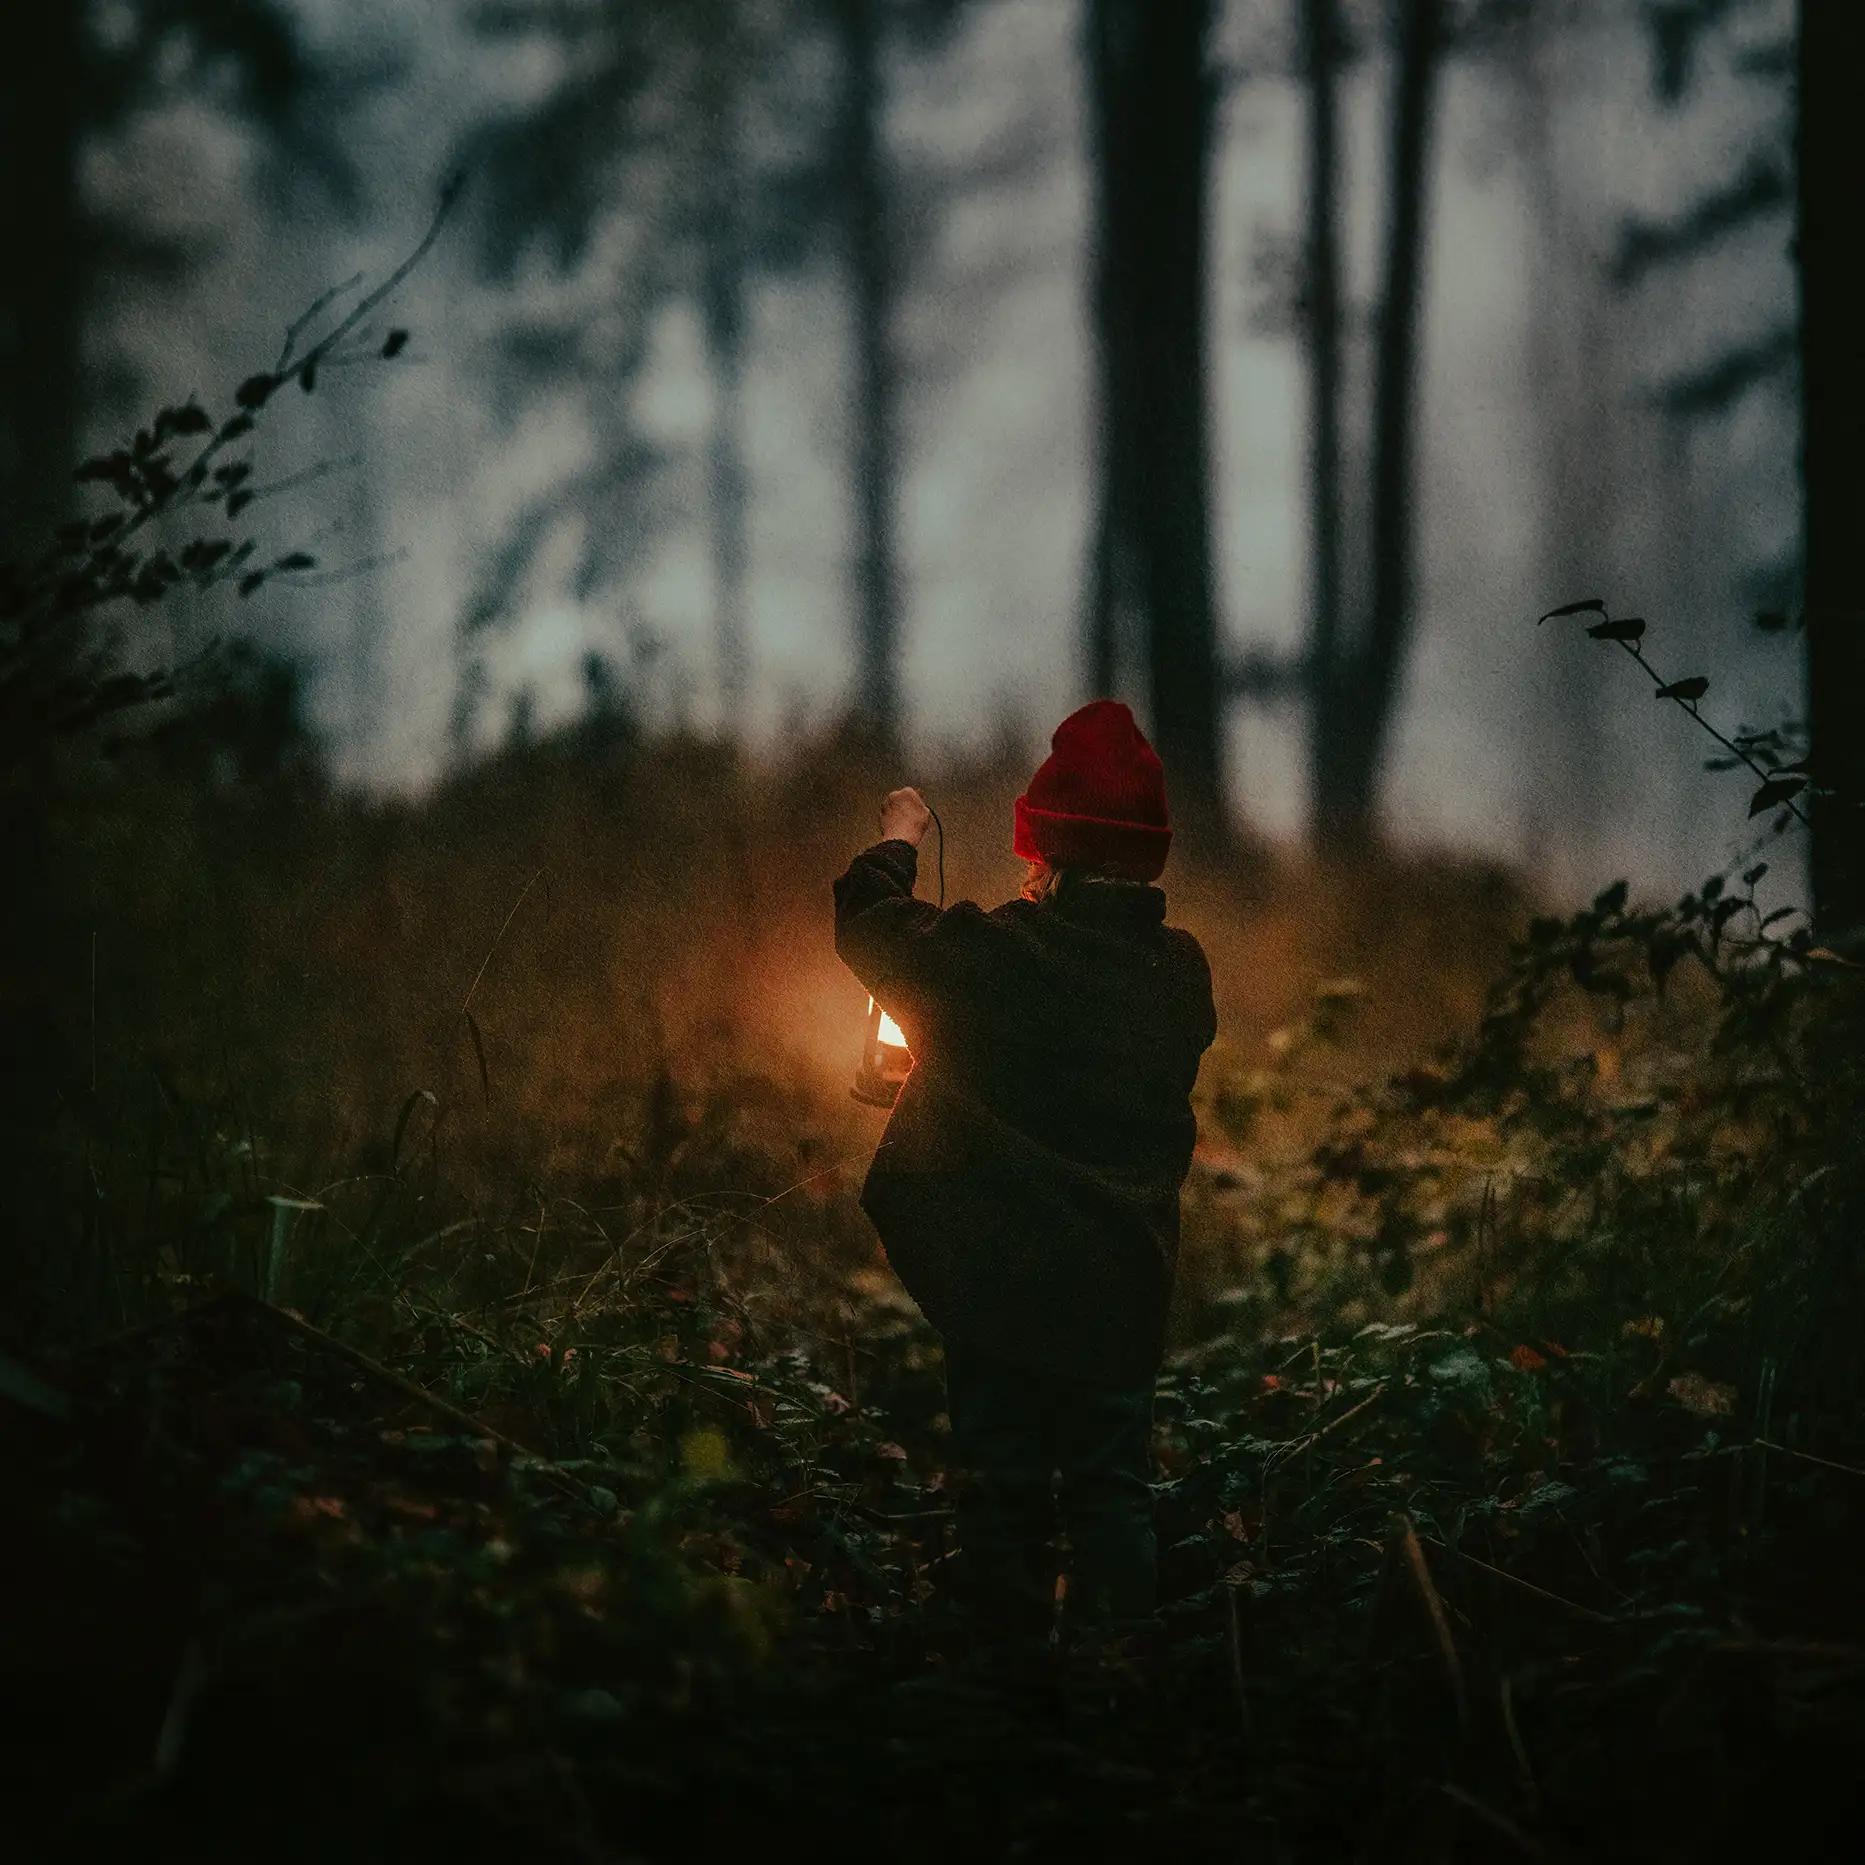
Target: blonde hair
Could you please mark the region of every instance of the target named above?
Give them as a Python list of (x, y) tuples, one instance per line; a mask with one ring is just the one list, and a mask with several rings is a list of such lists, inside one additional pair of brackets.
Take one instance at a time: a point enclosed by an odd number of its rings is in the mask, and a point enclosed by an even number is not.
[(1020, 890), (1021, 898), (1039, 905), (1048, 902), (1065, 883), (1087, 882), (1133, 886), (1145, 886), (1131, 875), (1112, 865), (1058, 867), (1040, 859), (1029, 861)]
[(1052, 897), (1061, 878), (1061, 871), (1042, 859), (1028, 861), (1026, 874), (1020, 888), (1021, 898), (1034, 904), (1043, 904)]

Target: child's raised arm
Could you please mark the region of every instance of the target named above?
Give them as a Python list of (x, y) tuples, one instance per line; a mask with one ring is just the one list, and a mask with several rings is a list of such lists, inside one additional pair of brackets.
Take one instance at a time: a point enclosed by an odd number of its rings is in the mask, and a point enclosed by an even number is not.
[(881, 808), (882, 841), (858, 855), (835, 884), (836, 948), (839, 957), (893, 1015), (910, 1025), (922, 1018), (944, 992), (958, 984), (968, 949), (986, 920), (979, 908), (966, 902), (945, 911), (914, 897), (919, 843), (931, 821), (931, 812), (915, 789), (891, 791)]

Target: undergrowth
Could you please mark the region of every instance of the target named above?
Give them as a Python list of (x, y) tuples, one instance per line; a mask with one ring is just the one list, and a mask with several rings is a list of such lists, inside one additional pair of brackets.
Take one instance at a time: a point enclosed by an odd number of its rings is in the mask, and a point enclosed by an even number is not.
[[(335, 1179), (282, 1175), (277, 1123), (307, 1104), (296, 1080), (237, 1096), (171, 1057), (134, 1087), (127, 1040), (101, 1065), (106, 1094), (65, 1094), (31, 1157), (64, 1253), (38, 1259), (36, 1327), (12, 1330), (10, 1427), (39, 1609), (10, 1633), (11, 1717), (41, 1810), (72, 1850), (161, 1852), (206, 1822), (275, 1856), (447, 1854), (488, 1830), (562, 1856), (722, 1856), (778, 1830), (849, 1855), (1137, 1856), (1167, 1845), (1208, 1857), (1720, 1856), (1794, 1795), (1817, 1812), (1858, 1762), (1865, 1649), (1851, 1559), (1865, 1459), (1857, 1376), (1860, 974), (1713, 883), (1671, 909), (1637, 909), (1620, 887), (1574, 917), (1531, 924), (1464, 1035), (1379, 1071), (1355, 1047), (1381, 984), (1322, 978), (1305, 1012), (1206, 1068), (1176, 1348), (1161, 1385), (1157, 1449), (1169, 1649), (1152, 1674), (1019, 1678), (952, 1646), (939, 1616), (952, 1484), (936, 1343), (888, 1275), (851, 1197), (871, 1134), (806, 1045), (786, 1055), (756, 1015), (611, 1021), (603, 1041), (638, 1047), (568, 1119), (578, 1064), (543, 1041), (521, 1062), (492, 979), (520, 916), (485, 917), (435, 1015), (453, 1020), (453, 1074), (394, 1098)], [(788, 928), (772, 867), (744, 854), (719, 889), (764, 885), (763, 911)], [(663, 879), (689, 935), (718, 863), (697, 855), (692, 896)], [(313, 1778), (318, 1801), (282, 1836), (269, 1809)], [(482, 1028), (463, 1031), (456, 993), (478, 971)], [(428, 820), (446, 863), (446, 802)], [(146, 1030), (177, 1040), (158, 999)], [(650, 816), (665, 795), (635, 766)]]

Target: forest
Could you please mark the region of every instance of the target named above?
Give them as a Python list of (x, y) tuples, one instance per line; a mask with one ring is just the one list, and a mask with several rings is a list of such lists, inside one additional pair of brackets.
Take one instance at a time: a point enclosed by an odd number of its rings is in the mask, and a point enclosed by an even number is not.
[[(823, 1859), (1706, 1860), (1845, 1845), (1865, 1783), (1865, 595), (1865, 375), (1848, 254), (1865, 207), (1865, 9), (1836, 0), (40, 0), (0, 29), (0, 1441), (0, 1815), (17, 1859)], [(935, 806), (920, 899), (1014, 900), (1013, 809), (1061, 716), (1097, 696), (1128, 701), (1164, 761), (1173, 828), (1166, 911), (1204, 947), (1215, 994), (1150, 1451), (1158, 1637), (1096, 1647), (1056, 1542), (1053, 1628), (1038, 1654), (979, 1641), (952, 1612), (966, 1495), (940, 1338), (899, 1280), (859, 1198), (889, 1116), (865, 1101), (869, 996), (838, 957), (830, 891), (902, 784)]]

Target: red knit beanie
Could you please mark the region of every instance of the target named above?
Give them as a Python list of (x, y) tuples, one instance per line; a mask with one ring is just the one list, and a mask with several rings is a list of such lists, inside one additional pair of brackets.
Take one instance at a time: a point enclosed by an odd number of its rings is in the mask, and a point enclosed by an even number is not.
[(1124, 703), (1103, 700), (1090, 703), (1067, 718), (1053, 734), (1051, 754), (1031, 778), (1027, 793), (1016, 800), (1014, 851), (1025, 860), (1041, 860), (1054, 867), (1111, 867), (1136, 880), (1153, 881), (1163, 870), (1171, 839), (1162, 763)]

